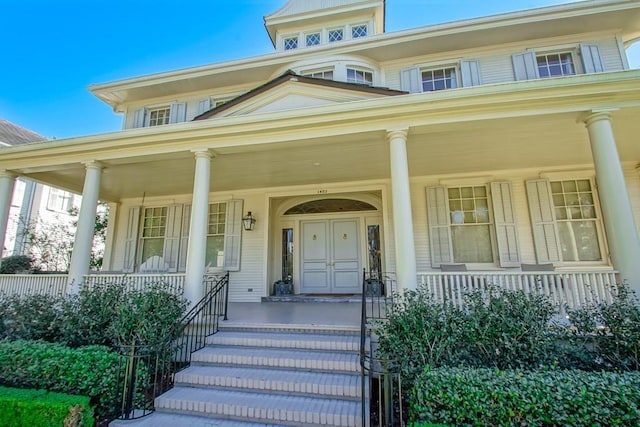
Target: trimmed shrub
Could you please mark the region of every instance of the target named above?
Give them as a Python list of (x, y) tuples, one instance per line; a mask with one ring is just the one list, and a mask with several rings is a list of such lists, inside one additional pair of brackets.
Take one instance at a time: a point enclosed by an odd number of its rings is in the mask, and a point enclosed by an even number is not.
[(78, 395), (88, 396), (100, 416), (114, 414), (119, 402), (118, 395), (119, 391), (118, 380), (120, 365), (120, 357), (103, 346), (90, 346), (74, 349), (58, 344), (35, 341), (0, 341), (0, 384), (11, 387), (44, 389), (50, 391)]
[(42, 340), (53, 342), (59, 341), (64, 322), (63, 309), (67, 297), (42, 294), (35, 295), (16, 295), (4, 296), (0, 298), (0, 338), (15, 339)]
[(21, 427), (25, 426), (36, 427), (62, 426), (67, 427), (93, 427), (94, 421), (88, 397), (49, 392), (44, 390), (34, 390), (0, 387), (0, 424), (4, 427)]
[(410, 398), (410, 417), (419, 427), (425, 423), (441, 423), (458, 426), (599, 426), (625, 426), (640, 425), (640, 373), (591, 373), (575, 370), (526, 371), (519, 370), (505, 371), (490, 369), (479, 369), (441, 368), (437, 369), (426, 369), (417, 379)]
[(5, 257), (0, 260), (0, 274), (15, 274), (21, 271), (33, 271), (33, 260), (30, 256), (26, 255), (13, 255)]

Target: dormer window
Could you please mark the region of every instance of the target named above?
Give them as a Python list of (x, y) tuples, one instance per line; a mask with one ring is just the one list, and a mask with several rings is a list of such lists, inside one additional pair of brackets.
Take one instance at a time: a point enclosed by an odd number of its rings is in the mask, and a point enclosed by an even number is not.
[(304, 76), (315, 78), (319, 78), (329, 80), (333, 80), (334, 76), (334, 72), (333, 68), (330, 69), (315, 70), (302, 72), (301, 74)]
[(347, 68), (347, 82), (354, 83), (363, 84), (371, 86), (373, 83), (373, 73), (365, 70), (353, 68)]
[(148, 126), (156, 126), (168, 124), (170, 119), (170, 107), (160, 107), (162, 108), (149, 109), (149, 122)]
[(285, 50), (290, 50), (297, 49), (298, 47), (298, 37), (296, 36), (294, 37), (287, 37), (283, 39), (284, 49)]
[(328, 40), (330, 43), (333, 42), (342, 41), (344, 38), (344, 30), (341, 28), (337, 29), (333, 29), (328, 31)]
[(561, 53), (553, 53), (536, 55), (536, 59), (539, 75), (541, 78), (565, 76), (576, 74), (573, 59), (572, 53), (568, 52), (563, 52)]
[(313, 46), (320, 45), (321, 41), (321, 35), (318, 31), (318, 33), (314, 33), (306, 34), (306, 46), (308, 47)]
[(355, 25), (351, 27), (352, 38), (354, 39), (367, 36), (368, 31), (368, 27), (365, 23), (360, 25)]

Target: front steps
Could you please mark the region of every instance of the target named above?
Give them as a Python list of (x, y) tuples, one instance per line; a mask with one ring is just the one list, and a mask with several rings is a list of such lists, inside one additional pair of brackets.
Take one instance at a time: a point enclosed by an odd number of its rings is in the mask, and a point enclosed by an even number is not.
[(348, 328), (327, 328), (304, 325), (279, 325), (243, 327), (222, 325), (218, 333), (207, 338), (207, 346), (193, 354), (191, 366), (175, 375), (175, 387), (156, 399), (156, 413), (137, 421), (112, 423), (112, 425), (157, 426), (221, 426), (253, 427), (262, 426), (337, 426), (352, 427), (363, 426), (361, 406), (361, 383), (359, 359), (359, 331)]

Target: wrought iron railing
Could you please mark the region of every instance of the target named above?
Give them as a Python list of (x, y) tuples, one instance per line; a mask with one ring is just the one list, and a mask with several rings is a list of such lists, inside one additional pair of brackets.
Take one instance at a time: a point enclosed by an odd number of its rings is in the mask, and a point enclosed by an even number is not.
[(120, 384), (122, 385), (121, 396), (121, 404), (118, 419), (128, 420), (140, 418), (154, 412), (154, 399), (172, 387), (174, 374), (189, 365), (192, 353), (203, 348), (206, 344), (206, 338), (219, 330), (220, 317), (227, 321), (229, 274), (204, 276), (203, 284), (206, 294), (181, 320), (179, 331), (167, 342), (154, 345), (136, 345), (122, 346), (120, 350), (122, 362)]
[(402, 407), (402, 380), (399, 372), (391, 362), (382, 358), (377, 350), (377, 333), (381, 323), (386, 319), (387, 310), (393, 303), (393, 297), (395, 289), (395, 275), (390, 273), (368, 273), (363, 270), (362, 287), (361, 332), (360, 349), (362, 412), (362, 419), (370, 421), (364, 425), (384, 427), (404, 426), (404, 415)]

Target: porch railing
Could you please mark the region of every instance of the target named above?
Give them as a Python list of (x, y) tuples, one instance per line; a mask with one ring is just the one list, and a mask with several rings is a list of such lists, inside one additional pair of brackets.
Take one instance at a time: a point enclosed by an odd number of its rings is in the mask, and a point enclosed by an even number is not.
[(129, 274), (119, 273), (109, 274), (97, 273), (84, 276), (84, 286), (91, 287), (95, 285), (114, 283), (122, 284), (125, 290), (143, 290), (148, 283), (157, 282), (161, 282), (167, 284), (173, 291), (177, 295), (182, 295), (184, 290), (185, 273), (167, 274), (163, 273), (149, 274)]
[(11, 274), (9, 275), (0, 275), (0, 293), (8, 294), (23, 295), (42, 294), (57, 295), (67, 293), (67, 286), (68, 276), (65, 274)]
[[(148, 346), (133, 345), (122, 347), (121, 351), (124, 375), (122, 379), (121, 404), (119, 419), (130, 420), (145, 416), (154, 412), (154, 399), (172, 387), (174, 374), (189, 365), (192, 353), (206, 346), (206, 338), (218, 331), (220, 318), (227, 321), (229, 273), (224, 275), (208, 275), (204, 277), (203, 284), (206, 294), (182, 319), (180, 329), (176, 335), (179, 339), (167, 341), (161, 351), (168, 351), (171, 356), (162, 358)], [(167, 359), (173, 361), (167, 364)]]
[(457, 307), (462, 308), (464, 304), (464, 294), (471, 291), (484, 291), (491, 285), (506, 290), (521, 291), (528, 293), (539, 293), (547, 296), (558, 309), (560, 315), (565, 315), (566, 309), (573, 309), (591, 303), (610, 302), (617, 291), (617, 271), (575, 271), (567, 272), (551, 271), (529, 272), (471, 272), (428, 272), (418, 273), (418, 285), (430, 291), (436, 301), (453, 303)]

